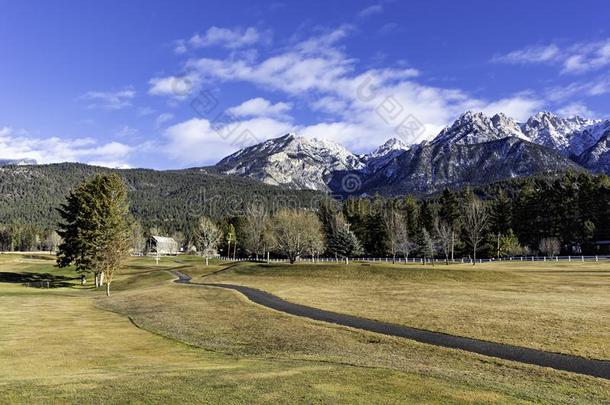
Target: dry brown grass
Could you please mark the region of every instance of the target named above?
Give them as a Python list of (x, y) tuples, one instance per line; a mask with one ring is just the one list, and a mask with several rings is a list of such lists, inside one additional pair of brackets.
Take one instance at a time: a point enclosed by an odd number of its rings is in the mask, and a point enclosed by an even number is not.
[(600, 359), (610, 359), (610, 263), (535, 263), (506, 262), (497, 264), (437, 266), (401, 265), (367, 265), (355, 264), (350, 266), (301, 264), (293, 265), (245, 265), (207, 279), (211, 281), (241, 284), (263, 289), (291, 301), (338, 312), (348, 313), (374, 319), (453, 334)]
[(423, 388), (419, 400), (442, 401), (437, 395), (438, 380), (451, 387), (456, 402), (517, 402), (521, 400), (538, 402), (566, 403), (610, 400), (610, 382), (598, 379), (495, 359), (454, 350), (439, 348), (403, 339), (382, 336), (291, 316), (253, 304), (238, 293), (217, 288), (182, 285), (165, 285), (143, 291), (133, 291), (122, 293), (119, 299), (98, 301), (98, 305), (129, 315), (136, 323), (149, 330), (214, 351), (247, 358), (279, 359), (299, 362), (305, 360), (362, 367), (372, 370), (385, 369), (402, 372), (406, 379), (418, 378), (425, 387), (430, 380), (428, 395)]
[[(0, 284), (0, 403), (97, 403), (101, 402), (192, 403), (529, 403), (601, 403), (610, 401), (610, 381), (519, 364), (349, 329), (293, 317), (254, 305), (237, 293), (213, 288), (201, 288), (174, 284), (166, 270), (177, 267), (188, 273), (201, 275), (211, 271), (197, 263), (177, 262), (169, 258), (158, 267), (150, 265), (150, 259), (135, 259), (117, 280), (113, 297), (103, 298), (103, 292), (79, 288), (35, 289), (13, 284)], [(33, 272), (54, 272), (49, 263), (35, 260), (21, 263)], [(20, 260), (8, 260), (0, 262), (0, 271), (23, 271)], [(329, 277), (335, 277), (335, 269), (328, 269)], [(71, 275), (68, 269), (60, 274)]]

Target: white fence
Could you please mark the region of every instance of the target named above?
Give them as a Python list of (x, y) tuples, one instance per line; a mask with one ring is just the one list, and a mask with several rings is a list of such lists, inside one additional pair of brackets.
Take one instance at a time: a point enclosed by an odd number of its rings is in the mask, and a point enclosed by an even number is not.
[[(610, 260), (610, 256), (581, 256), (555, 256), (551, 257), (545, 256), (520, 256), (500, 258), (477, 258), (475, 263), (488, 263), (513, 261), (530, 262), (596, 262)], [(446, 263), (444, 258), (425, 259), (420, 257), (407, 258), (401, 257), (396, 257), (395, 262), (404, 264), (411, 263), (417, 264), (432, 263), (432, 259), (436, 263)], [(379, 263), (393, 263), (393, 257), (357, 257), (351, 258), (350, 256), (349, 261)], [(317, 257), (315, 258), (301, 257), (296, 262), (334, 263), (345, 262), (345, 259), (330, 257), (332, 258)], [(472, 258), (459, 258), (449, 262), (456, 264), (473, 264)], [(220, 257), (221, 260), (232, 261), (255, 261), (255, 258), (244, 258)], [(271, 258), (268, 262), (289, 262), (289, 260), (284, 258)], [(267, 262), (265, 258), (257, 261)]]

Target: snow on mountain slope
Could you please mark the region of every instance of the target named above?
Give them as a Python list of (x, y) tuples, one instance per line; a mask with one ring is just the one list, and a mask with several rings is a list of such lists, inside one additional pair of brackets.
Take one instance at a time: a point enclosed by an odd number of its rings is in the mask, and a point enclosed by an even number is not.
[(582, 153), (577, 160), (582, 165), (593, 171), (593, 172), (610, 174), (610, 126), (600, 138), (597, 143)]
[(527, 120), (521, 127), (523, 134), (536, 143), (556, 150), (567, 156), (578, 156), (597, 142), (601, 137), (605, 130), (610, 129), (610, 121), (594, 120), (582, 118), (577, 116), (568, 118), (560, 117), (549, 112), (540, 112)]
[(579, 117), (563, 118), (548, 112), (537, 113), (522, 124), (501, 113), (490, 116), (480, 112), (467, 111), (440, 132), (432, 141), (410, 146), (394, 137), (368, 154), (356, 155), (335, 142), (297, 137), (294, 133), (272, 139), (239, 151), (219, 162), (215, 167), (222, 173), (253, 178), (271, 184), (294, 188), (302, 188), (340, 192), (336, 175), (352, 174), (359, 177), (363, 184), (371, 190), (390, 191), (393, 184), (403, 191), (412, 188), (422, 193), (424, 189), (435, 190), (443, 185), (476, 184), (486, 181), (573, 169), (582, 170), (579, 164), (594, 171), (610, 173), (610, 120), (592, 120)]
[(475, 144), (497, 140), (512, 136), (527, 139), (523, 135), (517, 122), (503, 114), (497, 114), (492, 117), (488, 117), (485, 113), (468, 111), (460, 116), (453, 124), (443, 129), (431, 142), (432, 145), (445, 144), (445, 143), (465, 145), (466, 144)]
[[(473, 144), (447, 143), (425, 144), (417, 145), (399, 156), (384, 167), (364, 178), (359, 192), (371, 195), (378, 192), (385, 195), (422, 194), (441, 191), (444, 187), (460, 187), (466, 185), (479, 185), (501, 180), (538, 174), (548, 174), (561, 172), (570, 169), (575, 171), (584, 170), (574, 162), (555, 151), (516, 137), (504, 137), (504, 138), (486, 142)], [(334, 184), (338, 184), (342, 174), (337, 174), (332, 180)]]
[(410, 148), (410, 145), (397, 138), (391, 138), (373, 151), (367, 154), (363, 155), (363, 160), (366, 166), (363, 170), (366, 172), (373, 172), (385, 165), (390, 161), (403, 153)]
[(272, 139), (241, 150), (221, 160), (216, 166), (222, 173), (227, 174), (253, 178), (274, 185), (280, 185), (297, 189), (305, 189), (328, 190), (326, 183), (327, 179), (332, 172), (339, 170), (355, 170), (365, 167), (362, 158), (350, 152), (339, 144), (326, 140), (308, 139), (291, 133), (278, 138)]

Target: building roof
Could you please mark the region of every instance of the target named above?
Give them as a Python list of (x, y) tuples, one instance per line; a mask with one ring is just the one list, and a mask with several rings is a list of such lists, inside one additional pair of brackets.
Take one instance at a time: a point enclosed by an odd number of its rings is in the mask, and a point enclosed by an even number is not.
[(177, 244), (177, 243), (173, 238), (169, 237), (157, 236), (154, 235), (150, 237), (152, 238), (158, 243), (168, 243), (172, 244), (173, 243)]

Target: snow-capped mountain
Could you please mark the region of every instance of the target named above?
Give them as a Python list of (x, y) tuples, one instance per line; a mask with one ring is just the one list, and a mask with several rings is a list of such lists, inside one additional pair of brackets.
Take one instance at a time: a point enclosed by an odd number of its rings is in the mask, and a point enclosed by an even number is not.
[(305, 189), (328, 190), (326, 184), (331, 173), (341, 170), (359, 170), (365, 167), (362, 157), (353, 154), (339, 144), (325, 140), (309, 139), (291, 133), (278, 138), (272, 139), (241, 150), (221, 160), (216, 166), (221, 173), (253, 178), (268, 184), (277, 185), (298, 189)]
[(33, 159), (24, 158), (22, 159), (0, 159), (0, 166), (19, 166), (32, 165), (36, 165), (37, 161)]
[(560, 117), (549, 112), (541, 112), (528, 119), (525, 123), (521, 125), (521, 130), (524, 135), (533, 142), (559, 151), (566, 156), (578, 156), (591, 147), (598, 141), (606, 130), (610, 128), (610, 121), (585, 119), (577, 116), (568, 118)]
[(384, 166), (410, 148), (410, 145), (397, 138), (391, 138), (382, 145), (378, 147), (373, 151), (362, 156), (365, 167), (363, 170), (367, 172), (373, 172)]
[(477, 113), (469, 111), (460, 116), (454, 123), (441, 131), (431, 142), (432, 145), (445, 144), (475, 144), (497, 140), (512, 136), (521, 138), (525, 138), (517, 122), (503, 114), (496, 114), (492, 118), (480, 112)]
[(409, 145), (396, 138), (391, 139), (368, 154), (356, 155), (336, 143), (322, 140), (311, 140), (290, 134), (243, 149), (219, 162), (216, 167), (221, 173), (253, 178), (271, 184), (294, 188), (304, 188), (343, 193), (342, 179), (348, 174), (358, 176), (360, 185), (356, 192), (363, 193), (382, 192), (388, 194), (412, 192), (422, 194), (438, 190), (442, 187), (484, 183), (515, 177), (588, 168), (593, 171), (610, 173), (610, 120), (592, 120), (579, 117), (563, 118), (548, 112), (541, 112), (520, 123), (502, 113), (489, 116), (483, 113), (467, 111), (430, 141), (415, 145)]
[(601, 138), (593, 146), (586, 150), (579, 156), (577, 160), (580, 164), (594, 172), (610, 174), (610, 128), (608, 128)]
[[(379, 170), (364, 178), (359, 192), (370, 194), (378, 193), (389, 195), (412, 194), (425, 194), (441, 191), (446, 187), (459, 187), (467, 185), (479, 185), (511, 178), (529, 176), (533, 174), (554, 174), (570, 169), (575, 171), (584, 170), (574, 162), (555, 151), (514, 136), (510, 136), (477, 144), (441, 143), (420, 144), (410, 149)], [(332, 180), (334, 185), (339, 186), (340, 177), (345, 174), (338, 174)]]

